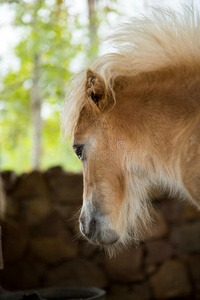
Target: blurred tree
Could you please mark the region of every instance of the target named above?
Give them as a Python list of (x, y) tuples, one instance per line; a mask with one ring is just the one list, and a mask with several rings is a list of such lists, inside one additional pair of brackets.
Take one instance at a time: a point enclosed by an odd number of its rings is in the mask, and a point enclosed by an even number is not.
[[(71, 61), (79, 52), (83, 46), (84, 42), (72, 43), (72, 31), (80, 28), (77, 16), (69, 17), (66, 5), (59, 1), (53, 3), (50, 1), (35, 0), (24, 3), (19, 3), (15, 5), (16, 15), (14, 22), (15, 26), (26, 28), (25, 36), (14, 51), (20, 60), (20, 69), (15, 72), (9, 72), (3, 81), (4, 88), (1, 97), (1, 102), (4, 106), (4, 125), (14, 121), (14, 126), (7, 126), (8, 132), (2, 132), (7, 144), (4, 144), (10, 154), (13, 147), (17, 148), (22, 139), (26, 137), (32, 136), (31, 141), (27, 140), (24, 144), (25, 152), (31, 153), (31, 166), (34, 168), (39, 168), (42, 149), (41, 143), (42, 125), (42, 113), (43, 115), (43, 133), (47, 132), (46, 127), (49, 127), (50, 116), (57, 115), (55, 127), (59, 134), (59, 103), (63, 103), (64, 99), (66, 83), (69, 81), (71, 74), (69, 67)], [(27, 154), (22, 153), (21, 163), (26, 156), (26, 164), (27, 162)], [(30, 114), (32, 124), (30, 129)], [(52, 143), (55, 136), (52, 135)], [(2, 159), (7, 159), (5, 155)]]
[(95, 9), (95, 3), (98, 1), (94, 0), (87, 0), (88, 4), (89, 23), (89, 28), (90, 46), (90, 56), (96, 57), (95, 56), (97, 55), (98, 47), (98, 40), (97, 33), (99, 24), (97, 15), (97, 11)]

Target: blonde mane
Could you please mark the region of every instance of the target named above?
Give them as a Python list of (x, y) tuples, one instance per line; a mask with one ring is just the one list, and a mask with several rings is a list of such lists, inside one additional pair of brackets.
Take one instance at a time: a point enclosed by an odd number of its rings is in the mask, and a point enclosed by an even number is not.
[[(188, 8), (184, 9), (182, 13), (178, 13), (167, 9), (156, 8), (152, 10), (152, 16), (143, 16), (140, 18), (133, 18), (123, 24), (111, 35), (107, 39), (115, 48), (117, 52), (102, 55), (89, 67), (93, 70), (100, 74), (105, 82), (106, 88), (110, 90), (115, 98), (114, 88), (114, 83), (117, 78), (124, 77), (133, 77), (142, 73), (146, 73), (160, 71), (167, 68), (172, 69), (176, 68), (181, 69), (192, 70), (192, 72), (199, 72), (200, 62), (200, 21), (199, 14)], [(85, 104), (85, 92), (86, 70), (83, 70), (74, 77), (68, 86), (69, 90), (63, 109), (61, 120), (61, 126), (64, 136), (68, 135), (73, 136), (76, 125), (81, 111)]]

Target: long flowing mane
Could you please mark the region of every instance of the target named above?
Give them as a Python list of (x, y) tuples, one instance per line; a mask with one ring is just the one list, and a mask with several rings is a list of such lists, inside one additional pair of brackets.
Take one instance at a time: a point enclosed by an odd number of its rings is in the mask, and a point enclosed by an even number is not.
[[(181, 14), (167, 9), (154, 8), (151, 16), (143, 16), (140, 18), (132, 18), (127, 22), (123, 24), (108, 37), (108, 41), (112, 43), (116, 52), (102, 55), (89, 67), (93, 70), (99, 73), (105, 81), (106, 88), (110, 90), (115, 98), (114, 84), (115, 80), (121, 77), (134, 77), (144, 73), (151, 73), (168, 69), (187, 70), (191, 71), (195, 73), (199, 72), (200, 62), (200, 22), (199, 13), (186, 7)], [(85, 92), (86, 70), (83, 70), (73, 78), (68, 87), (68, 92), (61, 119), (61, 127), (65, 137), (68, 133), (72, 137), (81, 111), (85, 103)]]

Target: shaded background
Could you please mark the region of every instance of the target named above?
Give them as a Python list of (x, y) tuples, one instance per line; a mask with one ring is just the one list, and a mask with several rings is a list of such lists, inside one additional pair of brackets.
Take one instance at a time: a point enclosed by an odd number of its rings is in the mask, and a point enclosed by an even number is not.
[(82, 182), (81, 165), (73, 153), (68, 141), (63, 142), (59, 130), (59, 119), (66, 92), (66, 86), (72, 75), (88, 65), (96, 56), (112, 51), (112, 46), (103, 43), (104, 36), (118, 23), (140, 13), (150, 13), (151, 5), (167, 6), (179, 11), (182, 5), (199, 6), (198, 1), (182, 1), (120, 0), (116, 1), (68, 0), (21, 0), (0, 2), (0, 164), (2, 183), (0, 180), (0, 210), (4, 212), (1, 222), (3, 237), (4, 270), (0, 272), (0, 285), (11, 290), (59, 286), (94, 286), (106, 289), (108, 293), (107, 299), (119, 300), (172, 299), (200, 299), (200, 213), (180, 199), (171, 198), (167, 195), (157, 195), (151, 202), (159, 210), (155, 221), (156, 226), (146, 233), (144, 242), (137, 247), (133, 246), (115, 258), (109, 259), (101, 249), (95, 248), (84, 241), (77, 238), (77, 220), (73, 217), (82, 205)]

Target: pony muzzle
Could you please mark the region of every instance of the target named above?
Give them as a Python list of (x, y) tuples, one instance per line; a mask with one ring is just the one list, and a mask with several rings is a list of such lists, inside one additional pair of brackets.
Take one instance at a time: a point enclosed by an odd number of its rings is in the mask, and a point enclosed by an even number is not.
[(113, 228), (108, 219), (108, 216), (101, 213), (97, 210), (90, 207), (89, 213), (86, 209), (82, 208), (81, 214), (79, 220), (80, 230), (83, 236), (87, 238), (88, 241), (94, 244), (101, 245), (109, 245), (114, 244), (119, 240), (119, 236)]

